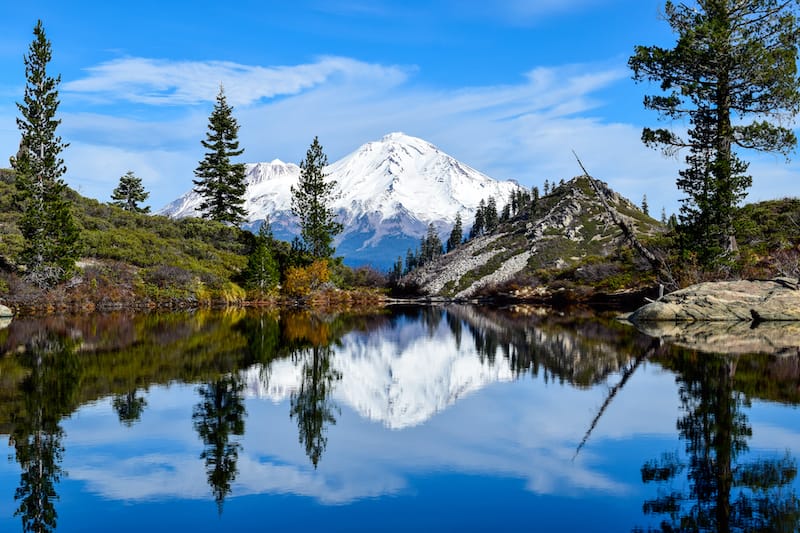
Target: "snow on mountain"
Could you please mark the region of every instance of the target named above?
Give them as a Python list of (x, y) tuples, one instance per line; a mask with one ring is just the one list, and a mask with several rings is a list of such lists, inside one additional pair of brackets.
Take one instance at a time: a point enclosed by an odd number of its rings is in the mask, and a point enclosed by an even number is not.
[[(513, 380), (514, 376), (507, 358), (497, 357), (492, 365), (477, 353), (473, 343), (463, 343), (460, 347), (453, 341), (452, 333), (443, 322), (434, 332), (427, 331), (419, 322), (388, 328), (379, 335), (347, 334), (337, 346), (331, 359), (331, 368), (341, 376), (333, 388), (332, 399), (336, 402), (350, 407), (362, 416), (393, 429), (399, 429), (419, 425), (469, 394), (492, 383)], [(246, 394), (251, 397), (266, 398), (276, 402), (284, 401), (299, 390), (303, 375), (303, 360), (288, 358), (272, 362), (268, 368), (256, 365), (243, 372)]]
[[(351, 154), (329, 165), (326, 169), (329, 179), (337, 181), (333, 206), (345, 228), (336, 240), (337, 254), (342, 255), (351, 263), (370, 262), (386, 266), (410, 247), (414, 249), (432, 221), (445, 241), (459, 212), (466, 231), (470, 227), (480, 200), (493, 196), (501, 208), (518, 185), (512, 181), (497, 181), (458, 161), (426, 141), (401, 133), (390, 133), (378, 141), (366, 143)], [(245, 205), (249, 227), (255, 228), (268, 215), (277, 237), (289, 239), (299, 233), (295, 217), (291, 213), (291, 185), (296, 184), (300, 174), (299, 166), (277, 160), (267, 163), (246, 164), (247, 189)], [(200, 196), (191, 191), (161, 209), (160, 214), (176, 218), (199, 215)]]

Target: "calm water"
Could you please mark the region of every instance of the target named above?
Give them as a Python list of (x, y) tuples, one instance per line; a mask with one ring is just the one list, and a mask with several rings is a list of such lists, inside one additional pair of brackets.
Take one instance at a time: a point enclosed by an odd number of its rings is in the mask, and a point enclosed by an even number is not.
[(563, 314), (526, 309), (506, 311), (454, 306), (443, 308), (397, 308), (372, 316), (261, 312), (116, 315), (16, 320), (0, 333), (0, 431), (9, 459), (0, 462), (0, 531), (38, 531), (465, 530), (600, 531), (679, 530), (720, 531), (796, 531), (800, 525), (798, 458), (800, 451), (800, 358), (791, 338), (772, 353), (714, 355), (647, 336), (626, 325), (578, 311)]

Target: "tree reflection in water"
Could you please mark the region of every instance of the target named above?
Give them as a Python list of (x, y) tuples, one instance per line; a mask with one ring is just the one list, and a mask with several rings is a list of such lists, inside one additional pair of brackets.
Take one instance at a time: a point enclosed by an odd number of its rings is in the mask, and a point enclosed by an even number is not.
[(64, 450), (62, 443), (63, 431), (59, 424), (62, 417), (69, 413), (78, 389), (79, 379), (78, 359), (75, 355), (71, 341), (53, 334), (37, 333), (28, 342), (21, 360), (29, 372), (20, 387), (24, 399), (12, 414), (13, 432), (11, 436), (16, 458), (21, 470), (19, 487), (15, 491), (14, 497), (19, 503), (14, 516), (21, 516), (23, 530), (37, 532), (52, 531), (56, 529), (57, 514), (55, 504), (59, 498), (55, 488), (63, 473), (61, 466)]
[(244, 419), (246, 415), (243, 398), (243, 385), (235, 375), (229, 375), (203, 385), (198, 389), (202, 400), (194, 408), (193, 417), (194, 427), (203, 441), (205, 447), (200, 457), (205, 461), (207, 479), (218, 507), (218, 513), (222, 513), (225, 497), (231, 493), (231, 484), (238, 474), (237, 463), (241, 444), (231, 438), (244, 436), (245, 426)]
[[(644, 502), (643, 509), (646, 514), (667, 516), (660, 523), (660, 531), (694, 531), (703, 532), (764, 531), (792, 532), (800, 530), (800, 502), (791, 485), (797, 474), (797, 461), (788, 454), (780, 457), (762, 458), (740, 463), (739, 459), (748, 449), (747, 439), (753, 434), (742, 408), (750, 405), (744, 393), (733, 389), (738, 358), (681, 351), (669, 360), (669, 366), (676, 370), (683, 417), (676, 422), (680, 436), (686, 443), (687, 460), (674, 453), (664, 453), (660, 459), (647, 462), (641, 469), (642, 482), (658, 484), (658, 497)], [(672, 487), (671, 481), (678, 480), (685, 470), (690, 489), (683, 491)]]
[(147, 400), (143, 397), (138, 396), (136, 390), (131, 390), (124, 394), (114, 396), (112, 403), (113, 409), (116, 412), (121, 423), (128, 427), (132, 427), (136, 422), (140, 421), (144, 409), (147, 405)]
[(301, 350), (296, 353), (295, 357), (303, 359), (302, 379), (299, 389), (291, 394), (291, 404), (290, 417), (297, 418), (299, 442), (304, 445), (306, 454), (316, 469), (327, 444), (326, 426), (336, 424), (334, 410), (338, 410), (330, 398), (334, 382), (341, 379), (341, 374), (331, 368), (332, 349), (328, 346), (313, 345), (313, 347)]
[(332, 344), (353, 326), (345, 323), (341, 317), (327, 319), (304, 312), (286, 313), (281, 319), (282, 340), (295, 364), (302, 364), (301, 379), (298, 390), (292, 393), (290, 399), (290, 417), (297, 419), (299, 441), (304, 447), (306, 454), (316, 470), (327, 443), (326, 431), (327, 426), (337, 423), (333, 412), (339, 410), (331, 400), (334, 384), (341, 379), (341, 374), (332, 367), (331, 360), (333, 353)]

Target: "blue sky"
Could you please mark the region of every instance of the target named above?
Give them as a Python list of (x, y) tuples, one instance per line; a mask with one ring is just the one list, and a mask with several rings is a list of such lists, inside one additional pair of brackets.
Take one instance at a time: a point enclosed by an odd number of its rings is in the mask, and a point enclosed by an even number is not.
[[(652, 214), (677, 211), (679, 194), (674, 185), (680, 162), (640, 145), (641, 127), (656, 124), (655, 114), (642, 109), (641, 98), (650, 89), (632, 82), (626, 62), (636, 44), (670, 44), (674, 39), (662, 18), (663, 0), (433, 0), (429, 1), (333, 0), (193, 2), (141, 0), (113, 2), (37, 0), (4, 5), (0, 37), (0, 166), (16, 151), (19, 135), (14, 121), (25, 84), (23, 62), (37, 18), (41, 18), (53, 47), (52, 74), (62, 74), (59, 134), (71, 145), (64, 154), (68, 170), (65, 180), (85, 195), (107, 201), (120, 176), (130, 169), (143, 180), (156, 210), (192, 187), (193, 170), (204, 153), (200, 145), (220, 82), (238, 118), (245, 163), (278, 159), (299, 163), (314, 135), (318, 135), (331, 162), (349, 153), (362, 144), (397, 130), (423, 138), (496, 179), (515, 179), (527, 187), (580, 174), (572, 154), (574, 148), (590, 172), (638, 204), (646, 193)], [(749, 200), (798, 195), (797, 163), (786, 164), (782, 156), (747, 156), (755, 179)]]

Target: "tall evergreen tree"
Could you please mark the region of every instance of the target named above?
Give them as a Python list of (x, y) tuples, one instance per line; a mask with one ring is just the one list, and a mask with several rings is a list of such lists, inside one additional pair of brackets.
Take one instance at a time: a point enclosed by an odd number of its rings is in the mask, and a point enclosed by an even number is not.
[(463, 238), (463, 232), (462, 221), (460, 213), (457, 213), (456, 218), (454, 225), (452, 229), (446, 245), (447, 252), (454, 250), (461, 242)]
[(34, 38), (24, 59), (26, 78), (26, 84), (23, 103), (16, 103), (21, 116), (16, 121), (21, 133), (20, 148), (16, 157), (11, 157), (11, 164), (16, 173), (17, 200), (23, 211), (19, 226), (26, 243), (20, 258), (29, 280), (42, 287), (50, 286), (69, 277), (75, 271), (75, 262), (80, 254), (79, 231), (72, 217), (70, 201), (66, 198), (66, 185), (60, 177), (67, 171), (60, 153), (67, 146), (55, 132), (61, 120), (55, 118), (59, 103), (57, 87), (61, 76), (52, 77), (47, 74), (47, 65), (51, 59), (51, 45), (39, 20), (34, 28)]
[(511, 203), (506, 203), (501, 211), (500, 219), (500, 222), (507, 222), (511, 217)]
[(477, 208), (474, 221), (473, 226), (470, 232), (470, 239), (473, 239), (483, 234), (485, 227), (485, 201), (481, 199)]
[(489, 197), (486, 206), (484, 213), (484, 222), (486, 231), (490, 232), (496, 228), (498, 224), (498, 213), (496, 201), (494, 197)]
[(149, 197), (149, 193), (143, 187), (141, 178), (136, 177), (132, 171), (129, 171), (120, 178), (119, 184), (112, 193), (111, 198), (115, 201), (111, 204), (131, 212), (144, 213), (150, 213), (150, 206), (139, 207), (139, 203), (143, 202)]
[(421, 241), (421, 250), (420, 254), (422, 263), (425, 264), (440, 256), (442, 253), (442, 242), (436, 231), (436, 229), (433, 223), (429, 223), (426, 234)]
[(647, 197), (644, 193), (641, 204), (641, 209), (643, 213), (644, 214), (649, 216), (649, 205), (647, 201)]
[(307, 152), (305, 160), (300, 163), (301, 173), (297, 187), (291, 186), (292, 198), (292, 211), (300, 220), (301, 235), (306, 249), (316, 258), (328, 258), (335, 252), (332, 246), (333, 238), (343, 230), (342, 224), (336, 221), (334, 211), (330, 204), (334, 197), (335, 181), (326, 181), (324, 172), (324, 168), (327, 164), (327, 158), (316, 136)]
[(259, 229), (254, 249), (248, 256), (248, 263), (243, 273), (247, 287), (258, 291), (262, 296), (278, 285), (280, 278), (279, 266), (273, 252), (273, 237), (269, 220), (267, 217)]
[(403, 274), (403, 260), (401, 256), (399, 256), (395, 262), (389, 272), (388, 277), (391, 282), (395, 282), (401, 278)]
[(690, 127), (685, 138), (666, 128), (643, 130), (642, 139), (647, 146), (660, 147), (669, 155), (688, 147), (687, 168), (681, 172), (676, 184), (687, 196), (682, 200), (681, 223), (689, 247), (698, 252), (704, 261), (711, 262), (723, 252), (735, 250), (734, 231), (736, 209), (751, 184), (751, 176), (745, 175), (748, 165), (737, 157), (735, 147), (787, 154), (796, 146), (796, 137), (792, 129), (784, 125), (800, 111), (800, 94), (797, 73), (798, 45), (800, 41), (796, 0), (699, 0), (690, 4), (665, 3), (666, 20), (677, 35), (677, 45), (672, 49), (650, 46), (637, 46), (629, 62), (635, 81), (657, 81), (664, 94), (645, 96), (644, 105), (666, 119), (689, 119)]
[(207, 152), (195, 171), (194, 190), (204, 198), (199, 208), (207, 218), (234, 225), (241, 223), (245, 218), (247, 213), (243, 206), (246, 188), (244, 163), (231, 163), (231, 158), (239, 156), (245, 151), (239, 148), (238, 134), (239, 126), (233, 115), (233, 109), (227, 102), (222, 85), (210, 116), (206, 139), (200, 142)]
[(417, 254), (410, 248), (408, 247), (405, 262), (405, 268), (404, 273), (407, 274), (414, 270), (418, 265), (418, 261)]

